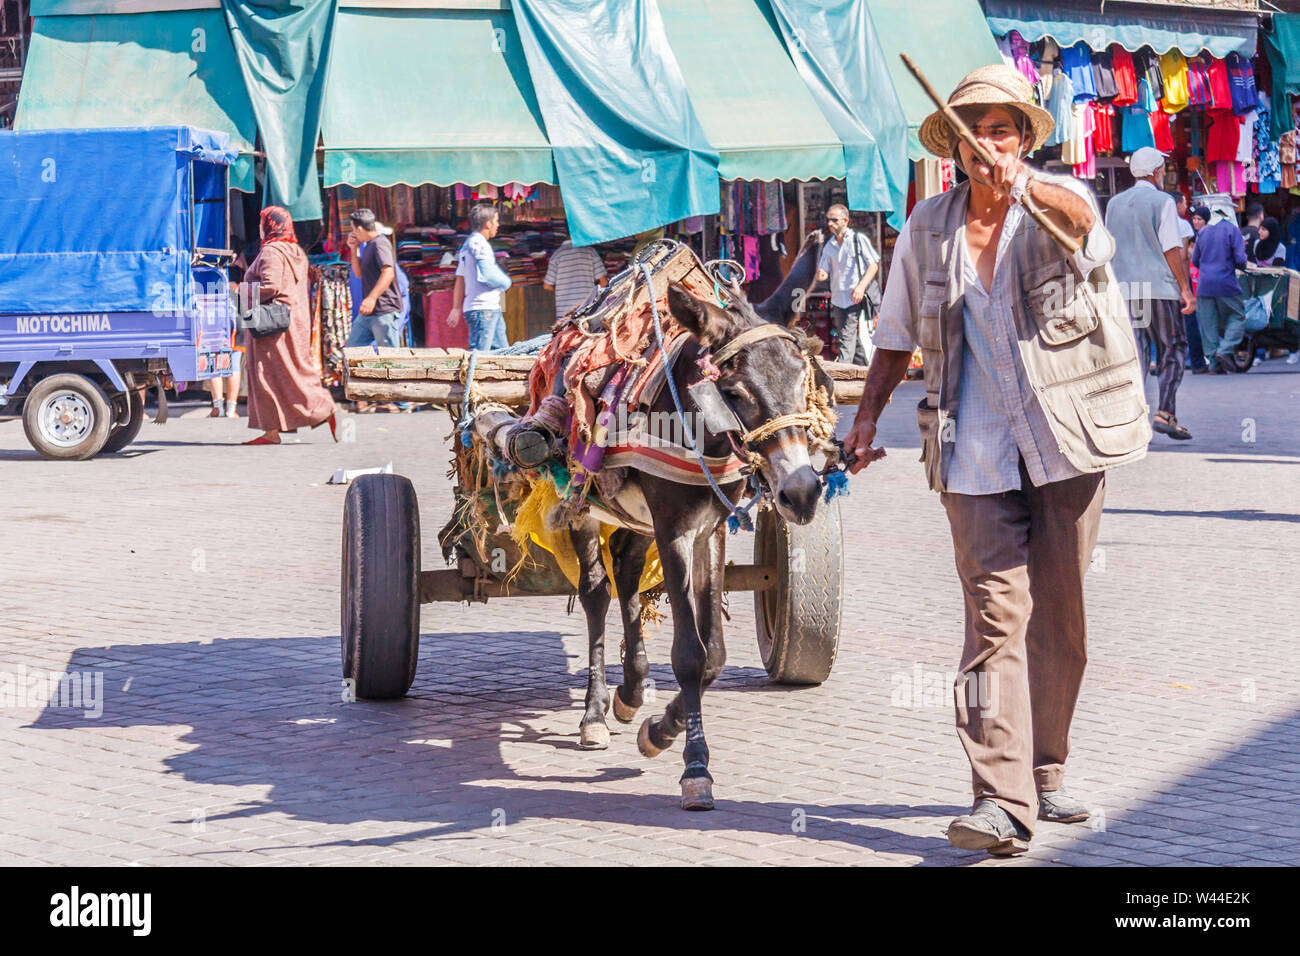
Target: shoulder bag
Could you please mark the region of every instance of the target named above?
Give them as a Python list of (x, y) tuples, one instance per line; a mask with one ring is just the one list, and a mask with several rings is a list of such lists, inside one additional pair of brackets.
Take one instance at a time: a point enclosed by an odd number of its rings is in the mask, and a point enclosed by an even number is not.
[(240, 315), (240, 327), (247, 331), (256, 339), (284, 332), (289, 328), (291, 319), (290, 307), (286, 304), (277, 302), (264, 303), (256, 302)]

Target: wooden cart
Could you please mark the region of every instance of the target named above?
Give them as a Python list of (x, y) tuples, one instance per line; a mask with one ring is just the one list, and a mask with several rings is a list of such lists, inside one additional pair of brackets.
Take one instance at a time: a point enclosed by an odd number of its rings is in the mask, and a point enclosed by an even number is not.
[[(383, 699), (404, 696), (415, 677), (421, 604), (448, 601), (484, 602), (502, 597), (577, 594), (552, 556), (541, 548), (531, 548), (524, 570), (517, 568), (523, 553), (510, 535), (501, 531), (465, 535), (452, 518), (438, 536), (450, 567), (426, 569), (422, 566), (419, 508), (412, 482), (401, 475), (363, 475), (350, 486), (346, 498), (342, 548), (342, 650), (344, 675), (360, 698)], [(790, 684), (818, 684), (829, 677), (839, 644), (843, 596), (842, 533), (838, 500), (823, 504), (809, 525), (789, 525), (771, 508), (757, 515), (753, 563), (726, 567), (726, 590), (753, 592), (761, 658), (773, 681)], [(464, 400), (466, 353), (458, 349), (346, 349), (346, 396), (356, 400), (425, 402), (447, 407), (455, 419)], [(481, 354), (475, 359), (474, 384), (483, 398), (523, 411), (528, 404), (527, 379), (533, 357)], [(837, 404), (856, 404), (861, 396), (866, 369), (824, 362), (834, 382)]]

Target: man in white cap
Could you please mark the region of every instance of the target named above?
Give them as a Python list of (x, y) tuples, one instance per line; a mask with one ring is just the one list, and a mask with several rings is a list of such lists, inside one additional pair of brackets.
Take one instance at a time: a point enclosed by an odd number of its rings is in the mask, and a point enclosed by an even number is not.
[(1149, 340), (1156, 344), (1158, 368), (1158, 406), (1152, 424), (1155, 430), (1181, 441), (1193, 437), (1176, 419), (1176, 394), (1183, 376), (1188, 348), (1184, 317), (1197, 309), (1184, 258), (1175, 201), (1163, 190), (1165, 155), (1152, 147), (1141, 147), (1133, 153), (1128, 162), (1136, 184), (1111, 199), (1106, 212), (1106, 227), (1115, 240), (1116, 252), (1111, 264), (1127, 300), (1142, 360), (1146, 362)]
[[(1083, 582), (1096, 540), (1104, 500), (1104, 470), (1144, 457), (1150, 437), (1140, 364), (1125, 304), (1107, 265), (1114, 249), (1091, 191), (1072, 177), (1049, 175), (1026, 166), (1022, 157), (1043, 144), (1054, 127), (1051, 115), (1035, 104), (1029, 82), (1018, 70), (1000, 64), (975, 70), (964, 78), (948, 101), (995, 162), (983, 165), (938, 110), (919, 127), (920, 143), (937, 156), (955, 159), (970, 181), (917, 204), (898, 238), (875, 333), (876, 349), (853, 426), (844, 442), (854, 473), (885, 453), (872, 447), (878, 416), (907, 369), (914, 346), (922, 348), (926, 396), (917, 407), (925, 475), (947, 510), (965, 605), (965, 638), (955, 696), (957, 730), (971, 766), (975, 805), (948, 825), (952, 845), (1006, 856), (1025, 851), (1037, 820), (1067, 823), (1088, 819), (1088, 807), (1062, 790), (1071, 721), (1087, 657)], [(1025, 211), (1030, 202), (1079, 249), (1071, 253)]]

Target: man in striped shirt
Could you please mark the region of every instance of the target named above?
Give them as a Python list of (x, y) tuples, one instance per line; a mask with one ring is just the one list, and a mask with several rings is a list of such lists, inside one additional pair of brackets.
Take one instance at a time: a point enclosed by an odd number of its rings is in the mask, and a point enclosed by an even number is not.
[(565, 240), (559, 248), (552, 254), (544, 280), (543, 288), (555, 293), (556, 319), (560, 319), (573, 309), (584, 304), (597, 286), (602, 287), (608, 285), (607, 272), (599, 255), (593, 247), (574, 247), (571, 240)]

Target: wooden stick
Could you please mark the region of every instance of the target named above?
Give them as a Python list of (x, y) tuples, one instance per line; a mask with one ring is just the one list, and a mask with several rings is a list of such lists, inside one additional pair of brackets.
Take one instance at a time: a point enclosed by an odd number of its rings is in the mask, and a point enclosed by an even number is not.
[[(900, 53), (901, 59), (958, 135), (973, 151), (977, 160), (991, 169), (997, 162), (977, 139), (955, 111), (937, 93), (908, 53)], [(1075, 254), (1082, 245), (1049, 219), (1026, 192), (1022, 203), (1033, 219), (1038, 222), (1067, 253)]]

